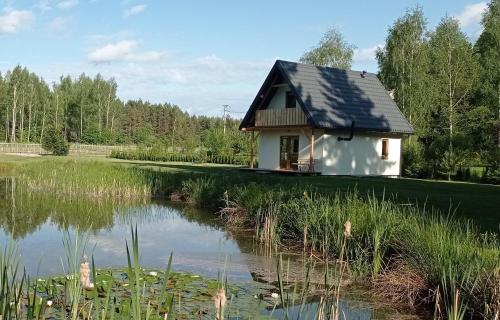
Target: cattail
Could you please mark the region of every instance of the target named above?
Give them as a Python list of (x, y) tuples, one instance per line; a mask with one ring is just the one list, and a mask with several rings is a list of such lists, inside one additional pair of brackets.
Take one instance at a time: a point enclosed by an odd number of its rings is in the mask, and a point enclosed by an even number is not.
[(224, 318), (224, 307), (227, 301), (225, 290), (226, 289), (222, 288), (220, 289), (219, 289), (215, 297), (214, 298), (214, 303), (216, 310), (216, 320), (220, 320)]
[(348, 220), (347, 220), (344, 225), (344, 236), (347, 238), (351, 236), (351, 222)]
[(83, 288), (86, 289), (93, 288), (94, 284), (90, 282), (90, 269), (88, 259), (89, 258), (85, 255), (84, 254), (83, 261), (80, 266), (80, 281)]

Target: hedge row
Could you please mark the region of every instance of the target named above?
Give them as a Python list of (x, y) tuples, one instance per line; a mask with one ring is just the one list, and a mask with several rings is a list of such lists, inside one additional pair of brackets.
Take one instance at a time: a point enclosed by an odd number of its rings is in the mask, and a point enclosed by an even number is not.
[(249, 161), (249, 156), (240, 154), (234, 155), (214, 155), (199, 153), (185, 154), (165, 152), (154, 150), (134, 150), (132, 151), (112, 151), (110, 157), (119, 159), (166, 162), (180, 162), (203, 163), (229, 164), (236, 165), (247, 165)]

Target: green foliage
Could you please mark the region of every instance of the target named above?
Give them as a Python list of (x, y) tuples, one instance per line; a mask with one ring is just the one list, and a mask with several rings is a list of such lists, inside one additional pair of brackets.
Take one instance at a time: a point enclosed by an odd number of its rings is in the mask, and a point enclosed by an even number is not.
[[(352, 234), (347, 244), (346, 251), (349, 262), (360, 267), (367, 261), (371, 264), (370, 276), (377, 277), (384, 267), (390, 267), (391, 262), (397, 258), (409, 262), (414, 269), (425, 276), (425, 280), (429, 288), (435, 288), (439, 285), (450, 298), (456, 293), (444, 284), (442, 276), (452, 265), (454, 277), (451, 283), (460, 290), (461, 300), (466, 302), (471, 310), (482, 313), (483, 301), (492, 301), (494, 292), (490, 290), (492, 284), (491, 274), (498, 266), (500, 256), (498, 239), (490, 240), (483, 238), (471, 224), (455, 218), (447, 218), (435, 213), (423, 215), (422, 210), (416, 207), (403, 207), (391, 201), (380, 200), (372, 196), (364, 199), (355, 192), (344, 194), (338, 194), (333, 197), (325, 197), (314, 195), (292, 198), (278, 204), (279, 210), (274, 214), (278, 238), (305, 242), (313, 250), (339, 257), (342, 251), (343, 226), (348, 219), (352, 224)], [(263, 208), (275, 207), (277, 202), (263, 204)], [(361, 267), (356, 270), (369, 271)]]
[(411, 137), (403, 141), (402, 150), (403, 172), (402, 174), (407, 177), (415, 177), (415, 178), (427, 176), (429, 169), (424, 156), (424, 152), (422, 144), (417, 141), (414, 137)]
[(48, 128), (45, 133), (42, 139), (42, 148), (50, 152), (55, 155), (60, 156), (65, 156), (69, 154), (69, 143), (65, 140), (63, 136), (57, 129), (53, 128)]
[(300, 62), (321, 66), (334, 67), (342, 69), (350, 69), (354, 52), (355, 46), (352, 45), (346, 42), (340, 32), (334, 28), (330, 28), (324, 35), (316, 47), (311, 48), (308, 52), (304, 53), (300, 59)]
[(248, 164), (248, 156), (243, 154), (231, 155), (233, 154), (225, 155), (206, 155), (207, 151), (201, 150), (191, 153), (172, 153), (171, 151), (163, 149), (141, 149), (133, 151), (112, 151), (110, 157), (112, 158), (130, 160), (154, 161), (171, 162), (208, 163), (242, 165)]
[(217, 208), (220, 204), (222, 200), (222, 192), (219, 187), (219, 185), (216, 186), (214, 179), (201, 177), (196, 179), (190, 179), (182, 182), (182, 192), (188, 202), (199, 208)]
[(478, 62), (479, 68), (479, 76), (480, 80), (476, 86), (473, 98), (474, 104), (487, 106), (491, 111), (498, 115), (500, 96), (500, 73), (497, 71), (500, 70), (500, 0), (491, 0), (488, 6), (488, 10), (484, 14), (482, 22), (484, 29), (474, 45), (475, 52), (475, 56)]
[(500, 13), (498, 0), (492, 0), (483, 19), (484, 30), (474, 46), (459, 27), (458, 21), (448, 17), (443, 18), (434, 30), (427, 30), (426, 21), (421, 8), (417, 7), (408, 11), (391, 26), (384, 47), (377, 52), (381, 80), (389, 91), (395, 89), (395, 101), (415, 129), (415, 137), (406, 140), (403, 147), (404, 167), (404, 174), (412, 177), (453, 178), (463, 179), (466, 175), (460, 173), (462, 167), (481, 166), (497, 168), (499, 160), (495, 156), (497, 148), (500, 99), (499, 73), (491, 70), (499, 70), (500, 34), (499, 23)]
[(56, 161), (52, 160), (44, 160), (39, 162), (24, 165), (20, 170), (20, 174), (28, 189), (32, 192), (50, 192), (55, 195), (69, 199), (76, 197), (82, 197), (98, 199), (146, 199), (156, 194), (153, 193), (160, 189), (161, 181), (146, 173), (137, 168), (129, 168), (99, 161), (89, 161), (77, 162), (73, 160)]
[(387, 39), (384, 47), (377, 50), (376, 56), (379, 64), (379, 77), (388, 90), (395, 90), (395, 100), (401, 110), (414, 127), (417, 132), (425, 128), (428, 121), (428, 115), (430, 110), (428, 109), (429, 99), (428, 92), (430, 87), (428, 82), (429, 62), (428, 49), (425, 36), (426, 32), (426, 24), (422, 9), (423, 8), (417, 7), (407, 11), (405, 15), (394, 22), (393, 26), (389, 29)]

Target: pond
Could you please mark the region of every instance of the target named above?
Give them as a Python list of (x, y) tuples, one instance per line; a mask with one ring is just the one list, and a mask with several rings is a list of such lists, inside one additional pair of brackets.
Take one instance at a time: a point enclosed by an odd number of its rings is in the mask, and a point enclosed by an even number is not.
[[(60, 260), (65, 258), (63, 240), (65, 233), (74, 236), (76, 230), (88, 230), (87, 236), (86, 255), (93, 256), (98, 268), (121, 268), (127, 265), (125, 241), (130, 240), (131, 226), (137, 227), (139, 237), (140, 259), (141, 265), (150, 268), (165, 269), (171, 252), (173, 252), (173, 270), (198, 274), (208, 278), (216, 278), (222, 273), (227, 275), (229, 282), (254, 286), (258, 286), (265, 282), (272, 284), (276, 279), (276, 258), (265, 255), (261, 245), (255, 242), (250, 234), (243, 232), (233, 233), (225, 229), (216, 215), (173, 203), (148, 201), (123, 203), (78, 199), (66, 199), (55, 196), (27, 193), (16, 178), (0, 178), (0, 244), (5, 245), (10, 237), (17, 241), (21, 254), (21, 260), (29, 275), (41, 277), (65, 273)], [(393, 313), (384, 308), (375, 308), (373, 300), (365, 293), (345, 292), (341, 305), (347, 319), (367, 319), (392, 317)], [(283, 257), (293, 281), (303, 280), (306, 270), (304, 259), (299, 255), (288, 254)], [(324, 275), (319, 267), (316, 271), (318, 280)], [(277, 319), (283, 316), (277, 309), (273, 314)], [(308, 308), (315, 309), (316, 302), (308, 303)], [(269, 313), (264, 308), (261, 313)]]

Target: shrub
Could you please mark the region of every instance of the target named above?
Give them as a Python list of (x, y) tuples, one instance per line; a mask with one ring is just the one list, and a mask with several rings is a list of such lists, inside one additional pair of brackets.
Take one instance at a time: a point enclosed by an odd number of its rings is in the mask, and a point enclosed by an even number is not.
[(68, 155), (69, 151), (69, 143), (65, 140), (63, 136), (59, 131), (54, 128), (49, 128), (43, 137), (42, 142), (42, 148), (50, 152), (55, 155), (60, 156), (64, 156)]

